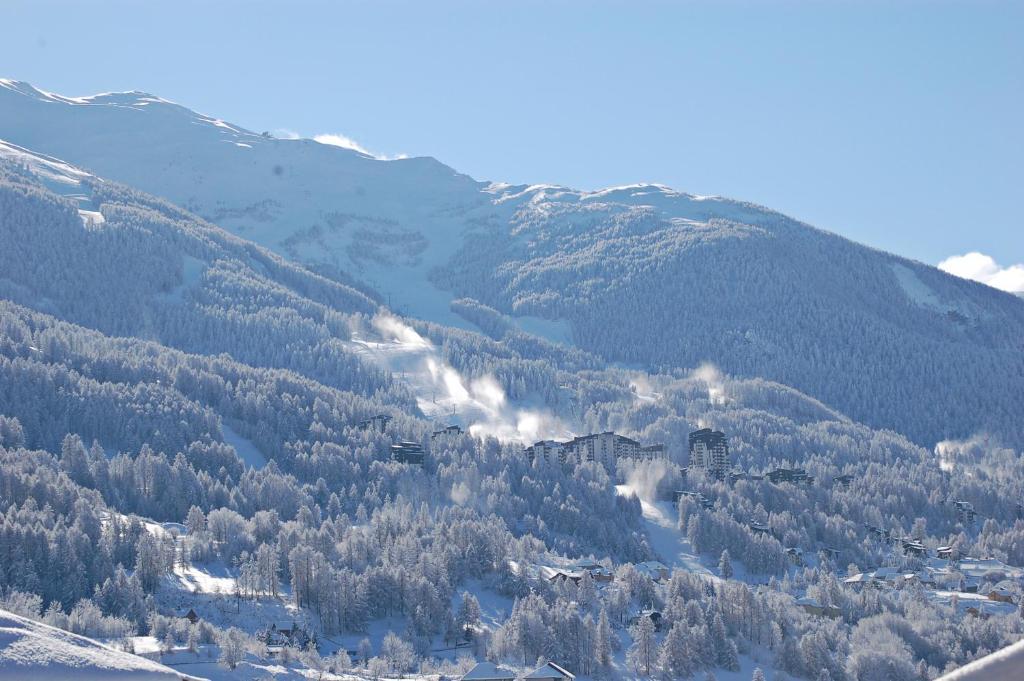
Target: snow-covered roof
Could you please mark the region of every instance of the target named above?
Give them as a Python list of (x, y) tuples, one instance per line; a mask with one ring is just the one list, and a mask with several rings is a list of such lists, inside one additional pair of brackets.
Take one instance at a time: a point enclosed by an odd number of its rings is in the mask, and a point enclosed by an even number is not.
[(508, 670), (497, 666), (490, 662), (485, 661), (477, 663), (469, 672), (462, 677), (462, 681), (509, 681), (515, 679), (515, 674)]
[(572, 680), (576, 676), (553, 662), (548, 663), (530, 673), (523, 678), (528, 679), (563, 679)]

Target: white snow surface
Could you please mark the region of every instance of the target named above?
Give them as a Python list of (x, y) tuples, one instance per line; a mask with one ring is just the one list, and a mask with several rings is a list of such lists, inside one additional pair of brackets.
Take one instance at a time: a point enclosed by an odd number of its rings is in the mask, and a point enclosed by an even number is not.
[(1024, 639), (1014, 644), (968, 664), (952, 672), (941, 677), (937, 681), (1019, 681), (1024, 678)]
[(225, 442), (233, 447), (238, 455), (247, 466), (253, 467), (258, 469), (264, 467), (267, 462), (266, 458), (260, 450), (249, 440), (243, 437), (225, 423), (221, 422), (221, 429), (223, 436)]
[(0, 679), (27, 681), (42, 679), (50, 681), (73, 678), (77, 680), (136, 680), (143, 681), (197, 678), (185, 675), (156, 662), (111, 648), (91, 639), (68, 632), (4, 611), (0, 610)]
[[(280, 139), (246, 130), (144, 92), (107, 93), (88, 97), (68, 97), (46, 92), (21, 81), (0, 80), (0, 128), (12, 143), (85, 166), (98, 175), (160, 195), (249, 240), (313, 266), (342, 271), (376, 289), (395, 312), (462, 328), (473, 326), (450, 310), (451, 292), (438, 289), (430, 280), (431, 270), (450, 261), (462, 245), (464, 235), (485, 226), (506, 223), (526, 205), (569, 204), (650, 206), (668, 217), (703, 221), (712, 216), (741, 219), (764, 210), (718, 197), (693, 196), (655, 184), (631, 185), (590, 192), (549, 185), (520, 186), (479, 182), (429, 157), (383, 160), (352, 149), (307, 139)], [(527, 319), (516, 320), (523, 328), (560, 342), (572, 341), (566, 323)], [(60, 176), (63, 170), (54, 158), (51, 173)]]

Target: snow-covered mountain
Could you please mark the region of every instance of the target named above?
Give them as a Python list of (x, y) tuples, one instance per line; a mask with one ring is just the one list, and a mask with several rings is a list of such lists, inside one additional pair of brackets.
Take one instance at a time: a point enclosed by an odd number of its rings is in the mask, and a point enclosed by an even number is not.
[(280, 139), (258, 134), (139, 91), (65, 98), (17, 81), (0, 81), (0, 138), (171, 200), (234, 233), (299, 262), (403, 314), (470, 330), (478, 326), (453, 310), (452, 301), (459, 298), (512, 326), (576, 345), (606, 361), (647, 368), (686, 368), (710, 361), (732, 374), (763, 377), (789, 384), (870, 425), (895, 429), (924, 444), (981, 433), (1015, 444), (1024, 443), (1024, 428), (1013, 412), (1024, 399), (1024, 304), (1020, 299), (917, 263), (858, 245), (761, 207), (725, 199), (690, 195), (654, 184), (585, 192), (550, 186), (516, 186), (475, 181), (430, 158), (386, 160), (305, 139)]

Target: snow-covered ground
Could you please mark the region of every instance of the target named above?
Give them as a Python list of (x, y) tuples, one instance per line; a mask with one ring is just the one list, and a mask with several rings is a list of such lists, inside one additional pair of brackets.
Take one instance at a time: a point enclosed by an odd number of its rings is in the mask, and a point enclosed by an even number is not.
[(233, 447), (238, 455), (248, 467), (261, 468), (265, 466), (267, 462), (266, 458), (260, 450), (249, 440), (243, 437), (228, 425), (222, 421), (221, 425), (221, 429), (223, 436), (225, 442)]
[[(701, 560), (686, 537), (677, 527), (677, 515), (671, 503), (659, 501), (648, 501), (638, 495), (640, 499), (645, 527), (652, 547), (665, 565), (671, 568), (677, 568), (696, 573), (708, 575), (714, 579), (719, 579)], [(616, 485), (616, 493), (625, 496), (636, 494), (636, 490), (628, 485)]]
[(24, 681), (40, 680), (53, 681), (66, 679), (83, 680), (143, 681), (172, 680), (192, 677), (162, 664), (106, 646), (94, 640), (74, 634), (0, 610), (0, 679)]

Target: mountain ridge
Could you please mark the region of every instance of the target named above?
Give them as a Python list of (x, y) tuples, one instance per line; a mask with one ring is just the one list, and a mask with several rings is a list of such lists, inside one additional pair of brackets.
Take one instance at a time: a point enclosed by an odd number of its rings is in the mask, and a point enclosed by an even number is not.
[[(731, 374), (762, 377), (792, 386), (867, 424), (904, 431), (923, 445), (987, 432), (1012, 444), (1024, 441), (1024, 426), (1015, 423), (1007, 406), (1024, 402), (1024, 370), (1019, 339), (1024, 331), (1024, 300), (944, 273), (930, 266), (862, 245), (757, 205), (724, 198), (686, 194), (658, 184), (642, 183), (586, 192), (550, 185), (515, 185), (479, 182), (430, 157), (386, 161), (312, 141), (268, 138), (148, 95), (130, 93), (133, 103), (79, 105), (91, 98), (64, 98), (5, 82), (0, 91), (0, 137), (167, 199), (244, 238), (260, 244), (327, 277), (359, 289), (403, 314), (466, 329), (479, 328), (454, 309), (456, 299), (478, 300), (525, 330), (530, 325), (571, 327), (573, 343), (604, 360), (660, 370), (693, 367), (710, 360)], [(979, 396), (966, 402), (951, 397), (958, 392)], [(164, 116), (161, 104), (187, 115)], [(942, 405), (928, 410), (925, 400)]]

